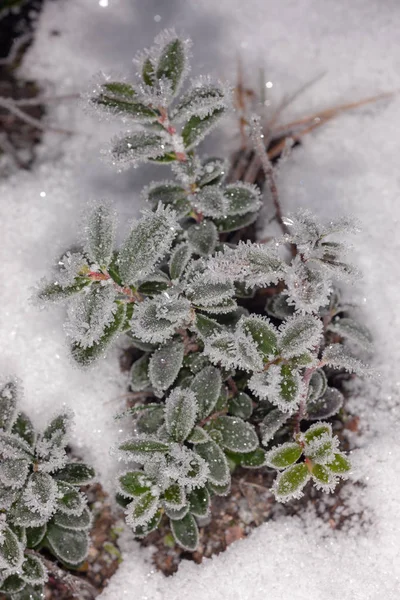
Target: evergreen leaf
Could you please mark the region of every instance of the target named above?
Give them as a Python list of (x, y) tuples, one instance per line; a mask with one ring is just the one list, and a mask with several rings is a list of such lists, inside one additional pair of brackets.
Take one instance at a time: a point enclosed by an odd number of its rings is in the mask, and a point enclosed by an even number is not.
[(144, 437), (145, 438), (134, 438), (123, 443), (119, 447), (120, 450), (130, 455), (132, 455), (132, 459), (150, 454), (157, 453), (166, 454), (169, 450), (169, 445), (155, 440)]
[(326, 347), (322, 355), (322, 362), (336, 369), (343, 369), (349, 372), (353, 372), (359, 375), (366, 375), (368, 371), (367, 366), (363, 364), (360, 360), (352, 356), (346, 352), (341, 344), (332, 344)]
[(21, 544), (16, 535), (9, 526), (2, 522), (0, 532), (0, 568), (12, 571), (18, 570), (22, 563), (23, 559), (23, 552)]
[(194, 393), (198, 406), (198, 419), (201, 420), (208, 416), (214, 408), (219, 397), (222, 383), (222, 380), (220, 372), (217, 368), (211, 366), (207, 366), (198, 373), (194, 378), (190, 386), (191, 391)]
[(171, 520), (171, 530), (175, 539), (175, 540), (180, 547), (187, 551), (195, 551), (198, 545), (199, 537), (198, 527), (194, 518), (189, 512), (186, 516), (179, 520)]
[(214, 110), (203, 118), (196, 115), (191, 116), (183, 128), (181, 133), (185, 147), (191, 149), (200, 143), (204, 138), (216, 124), (226, 111), (222, 107)]
[(246, 317), (242, 316), (238, 326), (241, 331), (250, 336), (255, 343), (259, 351), (265, 359), (270, 360), (277, 354), (277, 331), (273, 324), (265, 317), (253, 314), (253, 315)]
[(143, 391), (149, 388), (151, 384), (148, 373), (149, 362), (150, 358), (149, 354), (145, 354), (134, 362), (130, 370), (130, 377), (129, 381), (130, 387), (133, 392)]
[(337, 318), (332, 321), (328, 327), (328, 330), (338, 334), (342, 337), (351, 341), (365, 348), (369, 348), (372, 343), (372, 336), (369, 330), (364, 326), (352, 319), (342, 317), (344, 318)]
[(58, 511), (68, 515), (81, 515), (86, 505), (86, 501), (82, 494), (73, 486), (62, 481), (58, 481), (57, 484), (58, 489), (57, 508)]
[(25, 582), (35, 585), (42, 584), (47, 580), (47, 573), (43, 563), (37, 556), (27, 555), (22, 565), (22, 571), (21, 576)]
[(152, 386), (158, 394), (168, 389), (174, 382), (182, 366), (184, 354), (184, 343), (179, 339), (167, 345), (159, 347), (151, 356), (149, 363), (148, 375)]
[(29, 527), (29, 526), (25, 528), (26, 538), (27, 539), (26, 544), (28, 548), (34, 548), (39, 545), (42, 541), (46, 533), (47, 529), (46, 524), (35, 527)]
[(226, 216), (214, 219), (214, 222), (217, 228), (220, 233), (226, 233), (238, 230), (247, 227), (253, 223), (257, 220), (258, 216), (257, 212), (249, 212), (244, 215)]
[(209, 469), (208, 481), (218, 486), (224, 486), (230, 482), (230, 474), (228, 464), (224, 453), (220, 447), (212, 440), (210, 440), (205, 443), (195, 445), (195, 451), (199, 456), (205, 460), (208, 465)]
[(16, 381), (11, 380), (7, 382), (1, 387), (0, 394), (0, 430), (10, 431), (17, 417), (17, 403), (20, 391)]
[(170, 274), (171, 280), (179, 280), (183, 274), (188, 263), (191, 257), (192, 251), (190, 245), (184, 242), (175, 247), (171, 254), (169, 265)]
[(310, 478), (310, 474), (305, 463), (299, 463), (291, 466), (279, 474), (274, 484), (273, 489), (274, 494), (277, 500), (281, 502), (285, 502), (291, 499), (300, 498), (302, 495), (302, 490)]
[(250, 452), (256, 449), (259, 444), (257, 435), (253, 426), (237, 417), (229, 416), (218, 416), (213, 422), (213, 428), (217, 429), (221, 434), (221, 445), (229, 451), (243, 453)]
[(180, 388), (175, 388), (170, 394), (166, 400), (165, 409), (165, 421), (167, 430), (174, 441), (182, 443), (187, 438), (194, 426), (198, 409), (198, 404), (194, 392)]
[(286, 358), (291, 358), (302, 353), (306, 350), (311, 350), (320, 343), (322, 332), (322, 324), (319, 319), (311, 315), (296, 315), (286, 321), (280, 328), (279, 345), (282, 355)]
[(151, 408), (145, 411), (141, 411), (138, 418), (137, 423), (137, 427), (140, 433), (149, 434), (156, 434), (160, 428), (164, 423), (165, 418), (163, 406), (158, 405), (157, 407)]
[(151, 184), (144, 189), (143, 195), (150, 203), (153, 209), (157, 208), (160, 202), (164, 205), (169, 205), (176, 211), (178, 218), (187, 215), (190, 211), (190, 203), (188, 197), (188, 193), (185, 188), (173, 181), (164, 181), (162, 182), (156, 182)]
[(174, 110), (173, 115), (174, 122), (180, 122), (185, 120), (194, 115), (201, 117), (205, 117), (211, 113), (216, 109), (225, 108), (227, 104), (225, 92), (222, 86), (203, 79), (193, 82), (191, 87), (181, 98)]
[(228, 410), (231, 415), (245, 420), (249, 419), (252, 413), (253, 409), (253, 404), (251, 399), (245, 392), (240, 392), (236, 395), (230, 399), (228, 406)]
[(295, 442), (288, 442), (273, 448), (267, 453), (266, 458), (267, 464), (272, 467), (276, 469), (284, 469), (293, 464), (296, 463), (302, 454), (302, 449), (301, 445)]
[(242, 453), (235, 452), (235, 453), (227, 451), (226, 454), (228, 458), (234, 461), (234, 463), (239, 465), (245, 468), (260, 468), (266, 464), (266, 452), (261, 448), (259, 447), (254, 450), (250, 452)]
[(194, 489), (190, 492), (188, 496), (189, 506), (190, 513), (196, 517), (204, 517), (208, 515), (210, 508), (210, 495), (206, 487), (199, 487)]
[(120, 493), (128, 497), (133, 498), (141, 495), (148, 492), (152, 489), (153, 483), (142, 471), (129, 471), (118, 477), (119, 487)]
[(165, 79), (170, 83), (172, 91), (175, 93), (179, 87), (185, 71), (187, 60), (184, 43), (178, 38), (177, 38), (170, 41), (163, 49), (157, 65), (156, 74), (157, 79)]
[(235, 182), (234, 184), (230, 184), (225, 187), (224, 194), (228, 201), (228, 203), (226, 215), (233, 216), (239, 215), (241, 216), (258, 211), (261, 207), (260, 192), (256, 187), (247, 183), (239, 182)]
[(80, 515), (68, 514), (60, 512), (57, 512), (54, 516), (53, 520), (54, 524), (61, 528), (72, 530), (87, 530), (91, 528), (92, 522), (92, 517), (89, 510), (86, 506), (83, 511)]
[(90, 260), (97, 264), (103, 268), (108, 268), (112, 257), (115, 238), (116, 224), (116, 218), (115, 211), (105, 204), (101, 204), (94, 209), (90, 215), (86, 232), (87, 237), (86, 252)]
[(164, 491), (164, 501), (166, 506), (170, 509), (175, 510), (179, 510), (186, 506), (186, 496), (183, 488), (176, 483), (174, 483), (165, 490)]
[(317, 420), (329, 418), (337, 413), (343, 405), (344, 399), (343, 395), (335, 388), (327, 388), (324, 394), (320, 397), (313, 400), (308, 400), (306, 408), (307, 412), (307, 418), (310, 420)]
[(111, 155), (114, 162), (118, 164), (128, 163), (143, 162), (161, 157), (170, 150), (164, 137), (158, 134), (145, 131), (130, 133), (129, 135), (114, 139), (113, 146), (111, 150)]
[(208, 256), (214, 252), (218, 239), (218, 233), (216, 227), (212, 221), (208, 220), (204, 220), (199, 224), (192, 225), (187, 231), (187, 235), (188, 241), (194, 253), (200, 256)]
[(49, 523), (45, 539), (48, 545), (50, 550), (60, 561), (69, 565), (78, 565), (84, 561), (87, 555), (89, 543), (87, 533), (83, 531), (77, 531), (67, 530), (53, 523)]
[(34, 448), (36, 438), (36, 434), (32, 423), (28, 416), (23, 413), (19, 413), (19, 414), (12, 427), (12, 433), (15, 434), (25, 441), (30, 447)]
[(206, 338), (219, 333), (223, 332), (223, 326), (213, 319), (205, 315), (197, 313), (196, 315), (195, 326), (197, 331), (201, 337)]
[(329, 470), (335, 474), (340, 474), (340, 475), (348, 473), (351, 469), (351, 463), (345, 455), (341, 453), (334, 453), (334, 459), (325, 465)]
[(0, 464), (0, 482), (5, 486), (15, 489), (21, 488), (24, 484), (28, 475), (30, 465), (29, 461), (23, 458), (10, 459), (3, 458)]
[(159, 496), (155, 491), (151, 490), (134, 498), (131, 503), (127, 506), (125, 514), (127, 523), (129, 525), (134, 529), (138, 527), (144, 527), (154, 517), (157, 512), (159, 504)]
[(54, 475), (55, 478), (71, 485), (80, 486), (89, 484), (93, 480), (95, 476), (95, 472), (93, 468), (83, 463), (74, 462), (70, 462)]

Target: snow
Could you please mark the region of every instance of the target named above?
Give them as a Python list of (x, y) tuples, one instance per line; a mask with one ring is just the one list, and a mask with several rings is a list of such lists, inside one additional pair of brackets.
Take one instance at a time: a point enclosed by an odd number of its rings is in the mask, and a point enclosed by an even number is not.
[[(400, 596), (399, 542), (400, 472), (398, 459), (399, 387), (398, 367), (400, 360), (398, 292), (400, 278), (399, 197), (399, 101), (396, 96), (335, 118), (309, 137), (281, 166), (279, 177), (280, 197), (285, 214), (305, 206), (328, 220), (353, 213), (361, 223), (361, 233), (355, 237), (353, 256), (365, 279), (347, 294), (360, 301), (362, 317), (374, 335), (376, 354), (373, 367), (381, 373), (380, 381), (368, 381), (364, 390), (350, 403), (364, 430), (360, 449), (353, 452), (354, 478), (364, 485), (351, 488), (350, 505), (363, 512), (363, 526), (356, 522), (343, 531), (336, 531), (309, 511), (301, 518), (287, 516), (261, 526), (251, 535), (200, 566), (184, 560), (175, 576), (167, 579), (152, 567), (149, 550), (143, 550), (126, 531), (122, 540), (124, 561), (100, 600), (180, 600), (186, 598), (214, 600), (314, 599), (335, 600), (397, 600)], [(352, 101), (399, 87), (398, 4), (397, 0), (335, 0), (288, 0), (279, 3), (272, 0), (205, 0), (172, 2), (128, 0), (67, 0), (46, 4), (34, 45), (24, 61), (23, 74), (41, 81), (46, 95), (67, 94), (90, 88), (93, 75), (102, 70), (129, 74), (136, 51), (149, 46), (161, 28), (173, 26), (193, 38), (193, 76), (202, 72), (234, 82), (237, 52), (241, 54), (250, 85), (258, 85), (258, 67), (265, 67), (267, 101), (274, 102), (325, 71), (325, 76), (295, 101), (287, 115), (292, 118), (347, 101)], [(62, 327), (64, 309), (53, 306), (40, 310), (29, 302), (32, 287), (50, 271), (51, 265), (74, 243), (86, 202), (107, 197), (115, 202), (122, 226), (119, 235), (128, 233), (125, 221), (137, 215), (141, 202), (139, 192), (144, 181), (155, 174), (149, 166), (116, 174), (112, 166), (102, 162), (98, 152), (121, 127), (112, 118), (99, 122), (73, 102), (53, 102), (49, 111), (48, 122), (77, 132), (74, 136), (47, 132), (33, 173), (17, 173), (0, 184), (0, 220), (2, 226), (3, 280), (1, 288), (0, 336), (2, 341), (0, 372), (18, 375), (25, 387), (24, 407), (41, 427), (64, 403), (75, 411), (75, 427), (71, 443), (85, 460), (92, 462), (109, 491), (116, 467), (108, 448), (127, 435), (112, 418), (124, 405), (125, 378), (119, 374), (118, 349), (89, 371), (80, 371), (72, 365)], [(215, 146), (230, 148), (238, 141), (230, 133), (212, 135)]]

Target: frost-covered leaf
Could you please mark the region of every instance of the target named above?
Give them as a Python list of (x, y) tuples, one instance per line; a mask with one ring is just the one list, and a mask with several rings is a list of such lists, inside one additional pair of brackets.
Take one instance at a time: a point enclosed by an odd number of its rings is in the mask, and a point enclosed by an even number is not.
[(277, 336), (278, 332), (274, 325), (265, 317), (254, 314), (247, 317), (241, 317), (238, 326), (238, 330), (242, 331), (254, 341), (259, 351), (264, 358), (271, 360), (277, 353)]
[(143, 279), (152, 272), (157, 262), (168, 252), (170, 248), (179, 226), (176, 220), (176, 213), (168, 208), (160, 204), (155, 213), (145, 213), (141, 220), (134, 225), (128, 237), (121, 248), (118, 259), (121, 278), (125, 284), (131, 285), (138, 281)]
[(219, 302), (215, 304), (206, 305), (197, 305), (196, 308), (201, 311), (206, 312), (213, 315), (226, 315), (235, 311), (238, 307), (236, 300), (232, 298), (228, 298)]
[(363, 325), (349, 318), (337, 318), (332, 321), (328, 327), (328, 330), (338, 334), (346, 339), (348, 339), (364, 348), (368, 348), (372, 343), (372, 336), (368, 329)]
[(326, 434), (324, 435), (313, 439), (313, 440), (306, 444), (304, 451), (307, 457), (311, 459), (314, 463), (323, 464), (329, 463), (333, 460), (335, 451), (338, 445), (338, 441), (336, 437), (332, 438), (330, 435)]
[(263, 362), (256, 345), (253, 341), (244, 335), (240, 336), (227, 332), (226, 333), (216, 334), (205, 340), (204, 351), (213, 363), (217, 364), (219, 363), (227, 368), (236, 367), (246, 370), (260, 371), (263, 367)]
[(285, 423), (288, 419), (289, 416), (287, 412), (283, 412), (278, 409), (272, 409), (264, 418), (262, 422), (260, 427), (262, 436), (262, 444), (267, 445), (271, 440), (277, 432)]
[(143, 437), (139, 438), (133, 438), (122, 443), (118, 448), (125, 453), (129, 459), (135, 460), (135, 458), (140, 459), (150, 454), (157, 453), (166, 454), (169, 450), (169, 445), (147, 437)]
[(143, 494), (150, 491), (152, 489), (153, 483), (151, 479), (149, 479), (143, 471), (129, 471), (119, 476), (118, 480), (120, 493), (127, 497), (132, 498)]
[(159, 182), (155, 182), (144, 188), (143, 193), (144, 198), (149, 201), (154, 210), (160, 202), (165, 205), (169, 205), (176, 211), (178, 218), (187, 215), (190, 211), (190, 203), (188, 197), (188, 193), (186, 189), (173, 181), (163, 181)]
[(22, 546), (16, 535), (3, 521), (0, 526), (0, 568), (12, 571), (18, 570), (22, 563), (23, 559), (23, 551)]
[(107, 268), (111, 260), (115, 240), (116, 220), (116, 214), (107, 204), (99, 204), (92, 212), (89, 218), (86, 233), (87, 240), (86, 247), (86, 252), (90, 260), (104, 268)]
[(10, 430), (17, 416), (17, 403), (20, 394), (20, 390), (17, 381), (11, 380), (1, 386), (0, 393), (0, 428), (6, 431)]
[(218, 185), (211, 185), (203, 188), (196, 193), (192, 198), (192, 202), (199, 212), (206, 217), (218, 217), (222, 218), (226, 215), (228, 208), (228, 199), (224, 196), (223, 189)]
[(200, 275), (188, 285), (187, 295), (194, 305), (212, 308), (226, 300), (230, 300), (234, 295), (234, 288), (231, 282), (212, 282), (205, 275)]
[(116, 292), (113, 286), (96, 284), (91, 286), (86, 294), (82, 294), (71, 301), (68, 307), (68, 322), (66, 326), (67, 334), (71, 337), (74, 342), (79, 344), (83, 348), (91, 347), (101, 339), (107, 327), (113, 322), (117, 308), (115, 301), (116, 297)]
[(138, 101), (137, 95), (132, 86), (123, 82), (108, 82), (100, 86), (99, 93), (91, 98), (91, 103), (96, 107), (100, 107), (108, 113), (119, 115), (123, 117), (130, 117), (136, 121), (141, 122), (150, 122), (156, 120), (159, 115), (153, 109)]
[(296, 256), (287, 268), (285, 276), (285, 280), (288, 298), (288, 302), (298, 311), (302, 313), (307, 313), (318, 312), (320, 308), (326, 305), (332, 290), (331, 282), (324, 272), (310, 269), (308, 265), (303, 262), (299, 256)]
[(221, 83), (215, 83), (205, 78), (201, 78), (192, 82), (190, 89), (182, 96), (174, 110), (173, 117), (174, 122), (181, 122), (194, 115), (201, 117), (205, 117), (211, 113), (216, 109), (225, 108), (227, 104), (226, 91)]
[(288, 442), (273, 448), (267, 453), (266, 457), (266, 461), (268, 465), (276, 469), (284, 469), (295, 463), (300, 457), (302, 453), (302, 448), (300, 444), (295, 442)]
[(190, 321), (191, 315), (191, 309), (190, 302), (184, 298), (175, 296), (170, 296), (166, 292), (151, 299), (147, 299), (136, 305), (131, 322), (131, 330), (134, 336), (145, 342), (158, 343), (163, 343), (174, 335), (176, 329)]
[(93, 363), (97, 359), (104, 356), (109, 346), (122, 330), (125, 322), (126, 312), (126, 304), (119, 304), (116, 308), (112, 321), (105, 327), (103, 332), (98, 341), (93, 342), (91, 346), (83, 346), (77, 342), (72, 343), (71, 352), (72, 356), (77, 363), (82, 367), (86, 367)]
[(221, 496), (228, 496), (231, 490), (231, 480), (229, 480), (226, 484), (220, 485), (210, 482), (207, 483), (207, 486), (210, 491), (211, 492), (216, 495)]
[(335, 388), (327, 388), (323, 395), (313, 400), (308, 400), (306, 408), (307, 412), (307, 418), (310, 420), (315, 420), (326, 419), (337, 413), (343, 405), (344, 399), (343, 395)]
[(230, 399), (228, 406), (228, 410), (231, 415), (245, 420), (249, 419), (252, 413), (253, 409), (253, 403), (251, 398), (247, 394), (243, 392), (239, 392), (237, 395)]
[(127, 506), (126, 513), (126, 522), (133, 528), (144, 526), (152, 519), (158, 510), (159, 502), (159, 496), (153, 489), (134, 498), (131, 503)]
[(83, 511), (80, 515), (66, 514), (67, 513), (57, 512), (54, 516), (53, 521), (56, 526), (63, 528), (73, 530), (87, 530), (91, 528), (92, 522), (92, 518), (89, 509), (85, 507)]
[(305, 443), (310, 443), (314, 440), (326, 436), (332, 436), (332, 426), (328, 423), (319, 422), (312, 425), (303, 435)]
[(223, 330), (223, 326), (219, 323), (213, 319), (204, 315), (197, 313), (195, 323), (196, 330), (200, 335), (201, 337), (206, 338), (215, 334), (221, 333)]
[[(8, 576), (1, 574), (0, 583), (0, 592), (4, 594), (9, 594), (13, 594), (12, 599), (16, 598), (18, 600), (24, 600), (22, 595), (25, 591), (26, 582), (16, 573), (14, 573)], [(31, 598), (27, 598), (27, 600), (31, 600)], [(18, 593), (21, 592), (21, 594)]]
[(167, 507), (173, 510), (179, 510), (186, 506), (186, 496), (183, 488), (175, 483), (170, 486), (165, 490), (163, 495), (165, 504)]
[(259, 443), (257, 435), (253, 426), (237, 417), (229, 416), (218, 416), (213, 422), (213, 428), (217, 429), (221, 434), (221, 444), (224, 448), (233, 452), (238, 452), (243, 453), (250, 452), (256, 449)]
[(192, 514), (188, 513), (182, 520), (171, 520), (171, 529), (174, 537), (178, 545), (185, 550), (190, 551), (195, 551), (198, 545), (199, 537), (198, 527)]
[(330, 483), (331, 475), (328, 469), (324, 466), (319, 464), (315, 464), (312, 468), (312, 471), (311, 471), (314, 481), (322, 486), (325, 486)]
[(157, 529), (161, 521), (162, 515), (162, 511), (158, 510), (155, 514), (145, 525), (136, 527), (133, 530), (134, 536), (140, 539), (146, 537), (150, 533), (156, 529)]
[(33, 548), (39, 545), (42, 541), (46, 533), (47, 528), (45, 524), (37, 527), (29, 527), (29, 526), (25, 528), (26, 538), (26, 544), (28, 548)]
[(160, 427), (164, 424), (164, 406), (160, 405), (154, 407), (149, 407), (148, 410), (145, 410), (140, 413), (136, 424), (139, 432), (147, 434), (154, 434), (159, 431)]
[(317, 399), (321, 397), (325, 392), (327, 388), (327, 381), (325, 373), (322, 369), (318, 369), (313, 372), (309, 383), (308, 396), (307, 401), (312, 402)]
[(200, 444), (206, 442), (210, 439), (208, 435), (205, 430), (200, 427), (196, 426), (189, 435), (187, 439), (187, 443), (188, 442), (195, 445), (196, 444)]
[(95, 472), (93, 468), (84, 463), (76, 462), (70, 462), (64, 466), (61, 470), (57, 472), (54, 476), (58, 480), (60, 480), (72, 485), (80, 486), (89, 484), (93, 480), (95, 476)]
[(5, 486), (17, 489), (22, 487), (27, 477), (30, 464), (28, 460), (23, 458), (9, 459), (3, 458), (0, 463), (0, 482)]
[(165, 409), (165, 419), (167, 430), (171, 437), (177, 442), (182, 443), (190, 433), (194, 426), (198, 409), (197, 399), (193, 391), (180, 388), (175, 388), (170, 394), (166, 400)]
[(31, 447), (33, 448), (35, 443), (36, 437), (36, 433), (32, 423), (28, 416), (23, 413), (19, 413), (17, 418), (14, 423), (11, 431), (18, 436), (23, 440)]
[(189, 505), (185, 505), (180, 509), (174, 510), (174, 509), (167, 506), (163, 507), (165, 508), (165, 514), (172, 520), (180, 520), (184, 517), (186, 516), (189, 511)]
[(216, 485), (226, 485), (230, 480), (230, 475), (227, 461), (223, 451), (213, 440), (209, 440), (208, 442), (196, 445), (195, 450), (199, 455), (199, 456), (205, 460), (208, 465), (209, 469), (208, 481)]
[(175, 247), (171, 254), (169, 264), (170, 274), (171, 280), (178, 280), (182, 275), (191, 257), (192, 251), (190, 245), (186, 243), (182, 243)]
[(239, 182), (234, 182), (236, 183), (227, 185), (224, 190), (224, 195), (228, 200), (227, 210), (225, 214), (230, 216), (241, 215), (258, 211), (261, 206), (260, 193), (257, 187), (247, 183)]
[(282, 355), (286, 358), (291, 358), (301, 354), (307, 350), (311, 350), (320, 343), (323, 328), (322, 323), (319, 319), (311, 315), (296, 315), (287, 320), (280, 328), (279, 345)]
[(325, 466), (331, 471), (335, 474), (342, 475), (348, 473), (351, 469), (351, 463), (345, 455), (341, 453), (335, 453), (332, 461), (328, 462)]
[(0, 484), (0, 510), (8, 510), (11, 506), (15, 500), (17, 496), (17, 490), (13, 490), (13, 489)]
[(175, 380), (182, 366), (184, 354), (184, 343), (180, 340), (176, 340), (169, 344), (162, 346), (155, 351), (152, 355), (149, 362), (149, 368), (148, 373), (151, 384), (158, 393), (162, 392), (170, 387)]
[(268, 314), (276, 318), (281, 320), (285, 320), (290, 317), (294, 314), (294, 307), (288, 304), (288, 296), (285, 294), (276, 294), (270, 298), (267, 302), (265, 309)]
[(146, 131), (140, 131), (119, 138), (115, 138), (111, 152), (113, 162), (117, 164), (133, 163), (161, 157), (172, 149), (167, 143), (163, 135)]
[(219, 218), (215, 218), (214, 222), (217, 228), (220, 233), (226, 233), (238, 230), (246, 227), (250, 225), (256, 221), (258, 216), (258, 212), (249, 212), (244, 215), (226, 216)]
[(238, 453), (226, 452), (226, 454), (231, 461), (232, 459), (234, 463), (239, 465), (245, 468), (259, 468), (266, 464), (266, 452), (261, 448), (259, 447), (254, 450), (250, 452), (242, 453)]
[(187, 231), (187, 235), (188, 241), (192, 249), (193, 253), (203, 256), (207, 256), (213, 253), (218, 241), (218, 232), (213, 222), (209, 220), (205, 220), (199, 224), (192, 225)]
[(186, 149), (191, 149), (200, 143), (205, 137), (215, 126), (226, 111), (222, 108), (217, 108), (205, 116), (201, 117), (196, 115), (191, 116), (183, 128), (181, 134)]
[(198, 406), (198, 419), (200, 420), (205, 418), (211, 413), (215, 406), (221, 391), (222, 380), (220, 372), (217, 368), (211, 366), (207, 366), (198, 373), (194, 378), (190, 386), (190, 390), (194, 393)]
[(24, 497), (20, 494), (15, 500), (9, 512), (10, 519), (14, 525), (22, 527), (36, 527), (44, 525), (48, 520), (49, 516), (31, 509), (25, 501)]
[(78, 565), (84, 561), (87, 555), (89, 545), (87, 533), (83, 531), (77, 531), (67, 530), (56, 525), (53, 523), (49, 523), (45, 538), (50, 550), (60, 561), (69, 565)]
[(305, 485), (311, 476), (305, 463), (300, 463), (291, 466), (284, 471), (278, 474), (276, 481), (274, 483), (272, 490), (275, 496), (278, 501), (285, 502), (291, 499), (300, 498), (302, 495), (302, 491)]
[(0, 430), (0, 452), (3, 456), (3, 458), (12, 458), (10, 459), (18, 458), (27, 459), (32, 458), (32, 448), (21, 438), (14, 434), (7, 433)]
[(27, 555), (22, 565), (22, 570), (21, 575), (24, 580), (29, 583), (36, 585), (45, 583), (47, 579), (47, 573), (43, 563), (38, 556)]
[(248, 387), (255, 395), (261, 399), (267, 399), (278, 407), (282, 411), (287, 413), (293, 411), (297, 406), (300, 399), (302, 387), (301, 384), (301, 379), (297, 371), (293, 369), (290, 365), (271, 365), (267, 371), (253, 374), (248, 383)]
[(68, 515), (80, 515), (83, 511), (86, 505), (85, 497), (73, 486), (58, 480), (57, 485), (58, 489), (57, 510)]
[(133, 392), (142, 391), (147, 389), (151, 386), (150, 380), (148, 374), (149, 358), (150, 358), (148, 354), (144, 354), (144, 355), (134, 362), (130, 370), (130, 377), (129, 381), (130, 387)]
[(174, 38), (168, 42), (163, 49), (159, 58), (155, 74), (158, 79), (165, 79), (170, 83), (172, 91), (175, 93), (178, 89), (185, 72), (188, 58), (187, 53), (187, 49), (184, 42), (178, 38)]
[(358, 359), (348, 354), (341, 344), (331, 344), (325, 348), (322, 357), (322, 362), (336, 369), (343, 369), (349, 372), (353, 372), (359, 375), (366, 375), (368, 371), (368, 367)]
[(229, 168), (228, 163), (224, 159), (211, 157), (206, 157), (208, 158), (202, 160), (202, 171), (200, 176), (196, 183), (200, 187), (212, 184), (214, 185), (222, 182)]

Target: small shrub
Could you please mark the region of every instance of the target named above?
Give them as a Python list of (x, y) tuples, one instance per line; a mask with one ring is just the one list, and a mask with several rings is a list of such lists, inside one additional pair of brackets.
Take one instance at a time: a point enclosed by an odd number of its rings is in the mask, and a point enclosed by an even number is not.
[(68, 568), (75, 568), (83, 562), (88, 552), (88, 534), (92, 521), (85, 496), (79, 491), (79, 487), (90, 482), (94, 476), (94, 470), (84, 463), (71, 461), (66, 453), (71, 417), (70, 412), (63, 412), (53, 418), (42, 433), (36, 432), (28, 416), (18, 410), (19, 384), (12, 379), (0, 387), (0, 592), (14, 600), (43, 599), (43, 585), (47, 579), (47, 570), (39, 552), (43, 547)]
[[(350, 317), (348, 307), (342, 305), (333, 280), (355, 278), (356, 270), (346, 262), (346, 244), (334, 237), (354, 231), (353, 223), (344, 219), (322, 225), (306, 210), (285, 221), (287, 233), (267, 244), (247, 242), (228, 243), (226, 233), (245, 228), (256, 220), (262, 203), (259, 188), (242, 182), (227, 182), (226, 160), (198, 157), (197, 146), (230, 108), (230, 92), (223, 83), (206, 78), (193, 81), (185, 93), (179, 93), (188, 70), (188, 43), (170, 31), (156, 40), (156, 46), (138, 57), (139, 72), (137, 82), (107, 80), (91, 92), (90, 103), (98, 109), (121, 116), (129, 130), (114, 142), (110, 154), (115, 165), (130, 165), (144, 161), (171, 165), (175, 179), (153, 182), (142, 192), (150, 205), (119, 248), (115, 246), (116, 215), (109, 205), (99, 204), (89, 216), (83, 250), (65, 255), (54, 279), (43, 284), (38, 296), (43, 300), (65, 300), (68, 305), (67, 331), (74, 360), (85, 367), (104, 354), (117, 335), (127, 333), (142, 355), (132, 366), (130, 384), (134, 392), (152, 392), (152, 400), (141, 399), (122, 416), (132, 418), (136, 434), (118, 447), (122, 459), (136, 465), (118, 476), (118, 499), (126, 508), (126, 520), (139, 538), (156, 529), (164, 513), (170, 520), (172, 533), (182, 549), (195, 550), (198, 540), (197, 519), (208, 514), (212, 495), (229, 495), (232, 471), (238, 466), (252, 468), (269, 467), (279, 472), (272, 491), (280, 502), (301, 496), (307, 481), (324, 490), (332, 492), (339, 478), (348, 476), (351, 466), (329, 424), (322, 422), (340, 411), (344, 400), (340, 391), (328, 385), (327, 368), (365, 374), (366, 366), (348, 353), (343, 340), (367, 346), (371, 340), (369, 332)], [(252, 313), (241, 305), (263, 287), (271, 291), (264, 314)]]

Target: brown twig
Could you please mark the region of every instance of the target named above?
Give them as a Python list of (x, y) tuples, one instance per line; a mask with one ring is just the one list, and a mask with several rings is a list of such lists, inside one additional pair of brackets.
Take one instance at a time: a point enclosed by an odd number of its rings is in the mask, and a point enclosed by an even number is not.
[(6, 98), (0, 97), (0, 107), (1, 107), (7, 110), (15, 116), (33, 127), (42, 131), (53, 131), (59, 133), (71, 135), (77, 133), (73, 131), (54, 127), (44, 124), (40, 121), (32, 117), (23, 111), (17, 106), (15, 104), (13, 100)]

